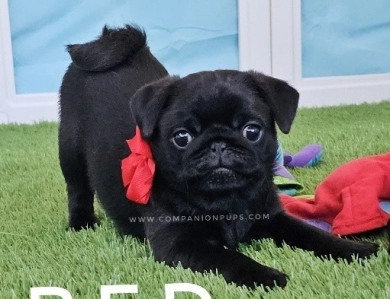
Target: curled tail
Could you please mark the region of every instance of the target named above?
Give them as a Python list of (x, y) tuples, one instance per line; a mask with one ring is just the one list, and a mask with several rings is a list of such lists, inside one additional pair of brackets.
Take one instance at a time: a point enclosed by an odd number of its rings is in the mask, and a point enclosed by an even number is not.
[(90, 71), (105, 71), (118, 65), (128, 59), (146, 45), (146, 35), (144, 31), (138, 27), (127, 25), (123, 28), (110, 28), (104, 26), (102, 33), (97, 39), (91, 42), (80, 44), (68, 45), (67, 49), (75, 66), (83, 70)]

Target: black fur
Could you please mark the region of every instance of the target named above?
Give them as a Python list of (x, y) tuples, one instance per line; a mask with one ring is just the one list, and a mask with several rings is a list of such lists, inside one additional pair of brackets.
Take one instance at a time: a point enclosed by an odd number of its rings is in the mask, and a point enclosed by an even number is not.
[[(196, 271), (218, 271), (229, 282), (252, 287), (260, 284), (270, 287), (287, 285), (287, 276), (283, 273), (263, 265), (236, 251), (239, 242), (249, 242), (254, 239), (273, 238), (278, 245), (283, 243), (313, 251), (316, 255), (351, 260), (354, 253), (363, 259), (378, 251), (375, 244), (345, 240), (326, 233), (286, 214), (279, 203), (273, 182), (272, 168), (277, 146), (275, 122), (284, 133), (289, 132), (297, 107), (299, 95), (296, 90), (283, 81), (255, 72), (243, 72), (226, 70), (196, 73), (183, 78), (167, 76), (167, 71), (151, 54), (146, 46), (144, 33), (135, 27), (128, 26), (124, 29), (104, 29), (102, 36), (96, 41), (75, 47), (69, 47), (73, 61), (65, 75), (61, 89), (59, 141), (60, 164), (67, 184), (69, 204), (69, 228), (79, 229), (96, 225), (93, 206), (93, 196), (95, 191), (107, 213), (121, 233), (148, 239), (156, 260), (174, 266), (178, 264)], [(133, 136), (136, 123), (140, 127), (143, 136), (151, 146), (156, 165), (156, 171), (151, 198), (147, 205), (138, 205), (126, 199), (121, 177), (121, 160), (130, 154), (125, 141)], [(172, 139), (178, 131), (188, 133), (193, 139), (183, 148), (176, 147)], [(260, 129), (259, 139), (253, 140), (244, 137), (247, 127)], [(145, 222), (133, 220), (142, 217), (153, 217), (154, 221)], [(95, 53), (91, 57), (85, 53)]]
[[(130, 115), (129, 102), (135, 91), (145, 84), (158, 79), (168, 74), (166, 70), (153, 56), (146, 45), (146, 35), (136, 27), (127, 26), (123, 29), (109, 29), (105, 27), (101, 36), (96, 41), (81, 45), (69, 46), (73, 62), (69, 67), (64, 77), (60, 92), (59, 156), (62, 171), (66, 181), (69, 201), (69, 226), (77, 230), (86, 227), (93, 227), (96, 222), (93, 206), (93, 196), (96, 191), (102, 200), (102, 204), (109, 217), (113, 219), (115, 223), (128, 223), (128, 216), (139, 216), (137, 205), (124, 199), (123, 188), (121, 183), (120, 162), (128, 153), (124, 141), (132, 137), (134, 133), (135, 122)], [(144, 230), (141, 222), (127, 225), (116, 225), (121, 233), (144, 237)], [(120, 200), (110, 200), (111, 196)], [(105, 71), (92, 71), (101, 69)]]
[(387, 227), (388, 243), (389, 241), (388, 248), (388, 254), (390, 254), (390, 222), (388, 222)]

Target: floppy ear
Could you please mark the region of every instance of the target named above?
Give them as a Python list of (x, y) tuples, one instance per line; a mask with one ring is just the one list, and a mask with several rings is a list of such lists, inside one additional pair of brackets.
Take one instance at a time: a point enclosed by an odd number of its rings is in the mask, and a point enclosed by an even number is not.
[(144, 86), (135, 93), (130, 102), (130, 109), (134, 118), (142, 133), (142, 136), (147, 140), (151, 138), (156, 127), (159, 116), (163, 109), (171, 93), (173, 82), (177, 81), (179, 77), (173, 76), (169, 76)]
[(256, 88), (264, 98), (271, 109), (276, 123), (282, 132), (286, 134), (289, 133), (292, 123), (295, 117), (298, 105), (299, 94), (298, 91), (289, 85), (284, 81), (253, 71), (247, 71), (255, 80)]
[(146, 45), (146, 36), (144, 31), (135, 26), (126, 25), (125, 28), (111, 29), (104, 25), (101, 36), (97, 40), (82, 44), (68, 45), (67, 49), (75, 66), (83, 70), (90, 71), (104, 71), (116, 66), (129, 58)]

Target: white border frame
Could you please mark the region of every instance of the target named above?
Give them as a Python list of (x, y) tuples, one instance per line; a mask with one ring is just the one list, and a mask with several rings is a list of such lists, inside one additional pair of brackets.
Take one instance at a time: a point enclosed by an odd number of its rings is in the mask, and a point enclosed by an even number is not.
[[(344, 104), (355, 104), (365, 102), (376, 102), (390, 98), (390, 74), (331, 77), (313, 78), (302, 78), (301, 61), (301, 0), (238, 0), (239, 64), (240, 70), (256, 70), (285, 80), (297, 88), (301, 95), (300, 107), (324, 106)], [(16, 94), (15, 85), (10, 27), (7, 0), (0, 0), (0, 123), (33, 123), (43, 120), (58, 121), (58, 93), (26, 94)]]
[(371, 103), (390, 99), (390, 73), (386, 74), (308, 78), (302, 78), (301, 39), (301, 0), (239, 0), (239, 36), (240, 70), (254, 69), (287, 81), (300, 91), (300, 107), (313, 107), (346, 104), (357, 104), (365, 102)]
[[(8, 0), (0, 0), (0, 112), (0, 123), (25, 123), (30, 124), (44, 120), (49, 121), (58, 121), (58, 93), (22, 94), (17, 94), (15, 88), (15, 80), (14, 73), (12, 44), (10, 26)], [(240, 70), (254, 70), (261, 71), (267, 74), (271, 74), (271, 27), (270, 10), (271, 0), (237, 0), (239, 35), (239, 66)]]
[(390, 99), (390, 74), (379, 74), (367, 75), (306, 78), (302, 78), (301, 39), (301, 0), (272, 0), (271, 9), (272, 63), (272, 75), (285, 80), (289, 82), (295, 86), (301, 94), (300, 101), (300, 106), (312, 107), (315, 106), (324, 106), (344, 104), (356, 104), (366, 102), (378, 102), (383, 100)]
[(238, 28), (239, 50), (239, 69), (243, 71), (254, 70), (262, 72), (270, 75), (272, 71), (271, 66), (271, 17), (270, 13), (271, 9), (271, 0), (238, 0)]
[(11, 36), (8, 4), (8, 0), (0, 0), (0, 86), (0, 123), (25, 123), (30, 124), (41, 121), (58, 121), (58, 110), (57, 106), (58, 100), (58, 93), (21, 94), (16, 93), (15, 85)]

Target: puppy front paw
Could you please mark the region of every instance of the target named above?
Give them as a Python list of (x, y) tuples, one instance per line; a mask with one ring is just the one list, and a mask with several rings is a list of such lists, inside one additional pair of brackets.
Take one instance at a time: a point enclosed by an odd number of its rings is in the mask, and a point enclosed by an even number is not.
[(254, 288), (257, 286), (263, 285), (264, 288), (267, 289), (267, 287), (271, 289), (277, 286), (283, 288), (286, 286), (288, 277), (287, 275), (275, 269), (261, 265), (260, 263), (255, 265), (251, 265), (248, 267), (244, 267), (240, 269), (231, 269), (233, 270), (224, 277), (228, 282), (232, 282), (239, 286), (246, 286), (250, 288)]
[(95, 216), (96, 215), (88, 215), (86, 218), (85, 214), (83, 217), (74, 217), (76, 216), (69, 217), (69, 220), (67, 230), (71, 230), (78, 231), (85, 229), (93, 229), (99, 224)]
[(379, 249), (379, 245), (370, 242), (364, 241), (354, 241), (350, 240), (340, 239), (337, 245), (335, 243), (333, 247), (328, 254), (316, 254), (327, 257), (331, 257), (334, 259), (344, 259), (350, 262), (353, 260), (353, 256), (360, 259), (364, 259), (368, 258), (377, 253)]

